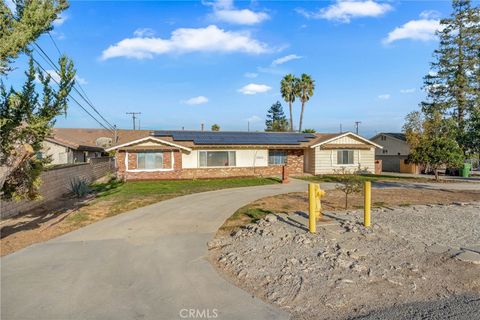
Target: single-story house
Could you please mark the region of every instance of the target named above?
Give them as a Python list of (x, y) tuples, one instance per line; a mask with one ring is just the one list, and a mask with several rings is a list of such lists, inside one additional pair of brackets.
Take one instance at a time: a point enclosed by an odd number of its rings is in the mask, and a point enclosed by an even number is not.
[(401, 172), (401, 167), (405, 162), (410, 152), (410, 147), (406, 140), (405, 134), (401, 133), (380, 133), (369, 139), (373, 142), (384, 147), (381, 149), (375, 149), (375, 159), (382, 161), (382, 171), (393, 172)]
[(249, 132), (171, 131), (153, 131), (138, 138), (126, 139), (120, 134), (122, 140), (105, 150), (115, 153), (117, 172), (120, 177), (127, 180), (169, 179), (215, 178), (249, 176), (268, 176), (281, 174), (282, 166), (286, 166), (290, 175), (334, 173), (343, 167), (350, 171), (361, 170), (374, 173), (375, 169), (375, 149), (382, 146), (351, 132), (331, 134)]

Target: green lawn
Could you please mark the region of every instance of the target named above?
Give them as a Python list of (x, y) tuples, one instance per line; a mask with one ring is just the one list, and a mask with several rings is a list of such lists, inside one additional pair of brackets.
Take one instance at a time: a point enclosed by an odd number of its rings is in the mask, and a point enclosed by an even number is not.
[(121, 182), (122, 181), (113, 180), (107, 183), (98, 183), (91, 186), (92, 190), (96, 195), (95, 199), (68, 218), (69, 222), (76, 224), (87, 224), (105, 217), (111, 216), (164, 200), (184, 195), (208, 191), (231, 188), (265, 185), (280, 183), (280, 179), (270, 178), (228, 178), (224, 179), (213, 179), (158, 181)]

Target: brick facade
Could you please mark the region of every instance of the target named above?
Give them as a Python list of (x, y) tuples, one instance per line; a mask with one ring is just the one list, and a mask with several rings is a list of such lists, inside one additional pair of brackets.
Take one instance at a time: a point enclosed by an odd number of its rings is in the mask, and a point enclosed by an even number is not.
[[(261, 167), (236, 167), (214, 168), (204, 168), (182, 169), (182, 155), (180, 150), (174, 150), (173, 155), (174, 165), (171, 171), (148, 171), (138, 172), (126, 171), (125, 162), (126, 151), (121, 150), (116, 153), (117, 173), (120, 178), (127, 180), (153, 180), (192, 179), (218, 178), (235, 177), (262, 176), (277, 176), (282, 174), (282, 165), (272, 165)], [(302, 175), (304, 172), (304, 152), (301, 148), (300, 150), (287, 150), (287, 167), (289, 175)], [(136, 165), (137, 158), (135, 150), (128, 150), (128, 166), (129, 170), (136, 170)], [(171, 152), (164, 152), (164, 168), (171, 168)]]

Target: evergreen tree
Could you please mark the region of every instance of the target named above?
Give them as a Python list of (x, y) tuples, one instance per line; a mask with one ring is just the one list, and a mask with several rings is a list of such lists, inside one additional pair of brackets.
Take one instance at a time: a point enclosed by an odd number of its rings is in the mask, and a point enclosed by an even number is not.
[(463, 163), (464, 157), (461, 149), (452, 133), (455, 129), (455, 121), (451, 118), (443, 118), (439, 111), (435, 111), (427, 117), (423, 117), (421, 113), (417, 112), (413, 112), (407, 115), (404, 130), (406, 138), (411, 150), (407, 161), (425, 166), (429, 170), (433, 170), (436, 179), (438, 180), (438, 170), (444, 166), (449, 166), (458, 167)]
[(422, 111), (427, 115), (432, 115), (436, 112), (453, 117), (455, 124), (455, 137), (464, 152), (468, 151), (466, 143), (469, 134), (466, 130), (472, 113), (479, 108), (480, 94), (480, 88), (479, 84), (480, 74), (480, 8), (471, 6), (470, 0), (452, 0), (453, 12), (450, 17), (440, 21), (441, 29), (437, 32), (440, 41), (439, 47), (434, 53), (434, 61), (431, 65), (431, 70), (428, 75), (424, 77), (424, 87), (427, 93), (427, 100), (421, 103)]
[(278, 101), (273, 104), (267, 112), (267, 119), (265, 123), (266, 127), (265, 131), (276, 132), (284, 132), (289, 131), (289, 123), (284, 113), (281, 103)]
[[(58, 61), (58, 84), (52, 86), (50, 82), (51, 76), (34, 67), (34, 61), (30, 55), (29, 67), (25, 73), (27, 78), (22, 88), (18, 90), (11, 88), (7, 89), (2, 79), (0, 83), (0, 197), (5, 200), (16, 199), (35, 199), (38, 195), (38, 188), (40, 184), (39, 176), (48, 159), (37, 159), (34, 155), (41, 150), (44, 139), (50, 134), (50, 130), (54, 124), (56, 116), (65, 113), (68, 101), (68, 96), (74, 83), (75, 72), (72, 61), (63, 55)], [(23, 52), (30, 53), (29, 45), (43, 33), (51, 29), (52, 23), (67, 6), (65, 1), (50, 0), (38, 1), (17, 0), (16, 13), (11, 12), (2, 0), (0, 4), (0, 37), (0, 74), (5, 74), (10, 71), (9, 64)], [(37, 77), (42, 87), (41, 93), (37, 92), (35, 85)]]
[(214, 132), (220, 131), (220, 126), (217, 124), (213, 124), (211, 127), (211, 131), (216, 131)]

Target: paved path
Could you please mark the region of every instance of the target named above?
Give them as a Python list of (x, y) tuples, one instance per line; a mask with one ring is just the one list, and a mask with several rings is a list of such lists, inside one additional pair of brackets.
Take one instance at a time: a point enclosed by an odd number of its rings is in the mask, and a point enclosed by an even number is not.
[(288, 319), (288, 314), (262, 302), (222, 278), (208, 262), (206, 244), (214, 235), (225, 219), (240, 207), (262, 197), (289, 192), (306, 191), (306, 183), (294, 179), (290, 184), (231, 189), (189, 195), (161, 202), (101, 221), (47, 242), (34, 245), (2, 258), (1, 263), (1, 319), (37, 320), (96, 319), (180, 319), (189, 317), (188, 309), (198, 310), (195, 318), (218, 315), (217, 319)]

